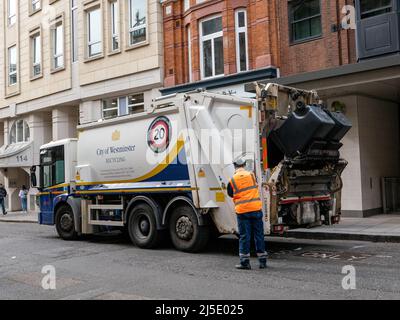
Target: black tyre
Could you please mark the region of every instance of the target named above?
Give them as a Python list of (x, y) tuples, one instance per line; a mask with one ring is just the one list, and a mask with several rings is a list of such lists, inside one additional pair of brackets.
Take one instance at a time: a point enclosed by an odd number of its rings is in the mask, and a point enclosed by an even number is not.
[(169, 220), (169, 229), (172, 242), (176, 249), (186, 252), (198, 252), (205, 248), (208, 242), (210, 234), (210, 230), (208, 226), (199, 226), (196, 214), (190, 206), (180, 206), (173, 211)]
[(67, 240), (73, 240), (77, 239), (78, 235), (75, 229), (74, 215), (72, 210), (71, 207), (67, 206), (68, 205), (63, 205), (57, 209), (55, 217), (56, 230), (58, 234), (62, 239)]
[(147, 204), (138, 204), (133, 208), (129, 217), (128, 224), (128, 230), (131, 241), (136, 245), (141, 248), (150, 249), (157, 247), (160, 242), (162, 238), (162, 232), (158, 231), (156, 221), (155, 214), (151, 206)]

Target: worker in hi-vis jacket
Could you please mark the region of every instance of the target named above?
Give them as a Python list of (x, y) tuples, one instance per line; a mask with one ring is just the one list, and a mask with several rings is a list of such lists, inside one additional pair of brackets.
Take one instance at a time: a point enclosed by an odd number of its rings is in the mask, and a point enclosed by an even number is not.
[(235, 211), (237, 215), (238, 227), (240, 236), (239, 243), (240, 264), (236, 266), (237, 269), (246, 270), (251, 270), (250, 257), (251, 235), (253, 231), (256, 250), (259, 261), (259, 267), (264, 270), (267, 266), (267, 254), (265, 249), (264, 234), (264, 228), (262, 206), (262, 202), (260, 197), (259, 190), (254, 173), (246, 170), (246, 162), (240, 158), (234, 163), (235, 169), (234, 175), (228, 184), (227, 190), (228, 194), (233, 200), (235, 204)]

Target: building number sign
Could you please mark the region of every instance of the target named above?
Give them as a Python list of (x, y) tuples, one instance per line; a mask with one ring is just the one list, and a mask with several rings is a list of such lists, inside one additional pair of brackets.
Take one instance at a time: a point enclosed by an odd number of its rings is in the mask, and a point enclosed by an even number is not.
[(18, 163), (27, 162), (28, 160), (28, 156), (26, 155), (18, 155), (20, 156), (16, 156), (16, 159)]

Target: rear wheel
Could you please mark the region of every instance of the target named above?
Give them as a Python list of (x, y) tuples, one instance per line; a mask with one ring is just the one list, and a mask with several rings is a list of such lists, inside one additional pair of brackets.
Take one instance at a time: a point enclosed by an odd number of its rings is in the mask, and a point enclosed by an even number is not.
[(64, 205), (57, 209), (55, 217), (56, 230), (58, 234), (62, 239), (67, 240), (75, 240), (77, 237), (77, 233), (75, 229), (75, 225), (73, 212), (71, 208), (72, 207), (66, 206), (68, 205)]
[(150, 205), (146, 204), (137, 204), (133, 209), (129, 217), (128, 224), (128, 230), (131, 241), (136, 245), (141, 248), (151, 249), (156, 247), (159, 243), (162, 237), (161, 232), (157, 230), (156, 220), (154, 211)]
[(210, 230), (208, 226), (199, 226), (197, 216), (193, 209), (189, 206), (180, 206), (175, 209), (172, 213), (169, 222), (169, 228), (171, 239), (176, 249), (186, 252), (198, 252), (202, 250), (206, 246), (209, 239), (210, 234)]

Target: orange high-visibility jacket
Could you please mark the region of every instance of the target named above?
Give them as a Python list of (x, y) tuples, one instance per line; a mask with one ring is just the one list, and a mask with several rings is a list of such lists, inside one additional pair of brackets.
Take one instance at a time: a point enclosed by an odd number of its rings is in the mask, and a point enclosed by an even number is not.
[(262, 210), (262, 204), (257, 183), (254, 174), (250, 172), (243, 170), (238, 170), (230, 181), (230, 183), (234, 193), (233, 200), (235, 204), (235, 210), (237, 214), (243, 214)]

